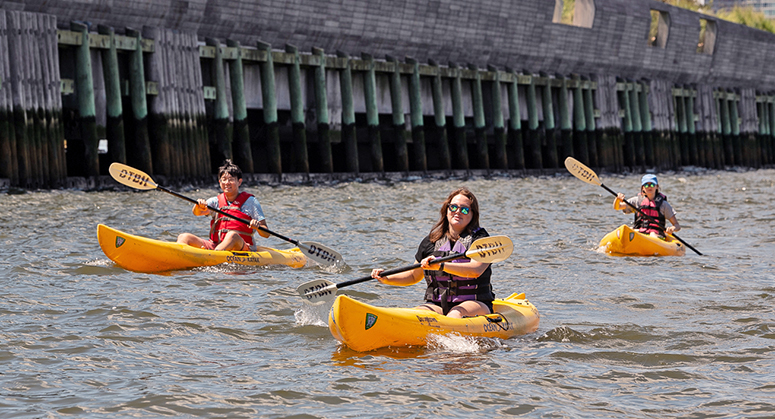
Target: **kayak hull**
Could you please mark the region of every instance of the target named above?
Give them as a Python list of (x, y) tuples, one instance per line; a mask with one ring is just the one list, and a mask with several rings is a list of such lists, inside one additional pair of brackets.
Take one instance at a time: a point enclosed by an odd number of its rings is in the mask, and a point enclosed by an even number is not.
[(487, 316), (478, 316), (461, 319), (455, 319), (427, 310), (408, 308), (389, 308), (373, 306), (353, 299), (345, 295), (338, 295), (330, 311), (328, 322), (330, 331), (336, 339), (353, 350), (361, 352), (385, 347), (426, 346), (429, 334), (441, 335), (455, 333), (464, 336), (495, 338), (504, 339), (537, 331), (540, 316), (536, 307), (529, 302), (524, 295), (515, 293), (505, 299), (496, 299), (493, 304), (495, 313)]
[(656, 237), (638, 232), (627, 225), (623, 225), (609, 233), (600, 241), (599, 246), (600, 251), (614, 255), (664, 256), (684, 256), (686, 250), (684, 245), (678, 241), (668, 236), (667, 240), (663, 240)]
[(187, 245), (157, 240), (134, 235), (100, 224), (97, 229), (98, 241), (105, 255), (117, 265), (131, 271), (149, 273), (179, 270), (230, 263), (252, 266), (283, 265), (301, 269), (306, 263), (306, 256), (297, 248), (282, 250), (259, 246), (256, 252), (217, 251), (202, 249)]

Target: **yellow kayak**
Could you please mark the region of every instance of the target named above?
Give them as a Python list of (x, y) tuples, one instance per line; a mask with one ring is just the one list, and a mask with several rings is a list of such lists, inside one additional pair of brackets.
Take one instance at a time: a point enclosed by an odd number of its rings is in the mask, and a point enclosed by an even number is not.
[(276, 265), (284, 265), (296, 268), (302, 268), (306, 263), (306, 258), (299, 248), (281, 250), (265, 247), (258, 247), (257, 251), (253, 252), (219, 251), (200, 249), (187, 245), (146, 238), (126, 233), (101, 224), (97, 227), (97, 233), (99, 244), (106, 256), (119, 266), (125, 269), (137, 272), (149, 273), (176, 270), (230, 263), (253, 266)]
[(623, 225), (608, 234), (599, 242), (599, 249), (606, 253), (616, 255), (664, 256), (684, 256), (686, 250), (684, 245), (678, 241), (673, 239), (669, 235), (665, 240), (649, 235), (640, 233), (627, 225)]
[(536, 331), (539, 324), (539, 312), (526, 298), (524, 294), (515, 293), (505, 299), (495, 299), (494, 304), (494, 314), (457, 319), (449, 317), (426, 310), (407, 308), (388, 308), (372, 306), (343, 295), (337, 297), (331, 309), (328, 322), (330, 331), (335, 338), (355, 351), (367, 351), (390, 346), (426, 346), (426, 336), (433, 334), (448, 334), (455, 333), (465, 336), (496, 338), (504, 339)]

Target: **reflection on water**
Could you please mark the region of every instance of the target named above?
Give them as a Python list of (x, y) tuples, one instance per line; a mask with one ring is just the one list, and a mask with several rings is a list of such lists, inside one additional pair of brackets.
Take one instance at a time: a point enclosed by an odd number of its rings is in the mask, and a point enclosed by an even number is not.
[[(171, 241), (183, 230), (207, 235), (207, 220), (192, 217), (188, 203), (164, 193), (51, 191), (4, 196), (0, 213), (0, 354), (3, 415), (11, 417), (71, 416), (340, 417), (456, 417), (517, 415), (575, 417), (765, 417), (774, 415), (771, 373), (775, 368), (773, 223), (775, 212), (769, 197), (775, 193), (775, 170), (748, 172), (706, 171), (658, 174), (662, 188), (679, 215), (681, 238), (703, 252), (678, 258), (613, 257), (594, 251), (603, 235), (632, 218), (613, 211), (609, 192), (571, 177), (474, 179), (396, 183), (351, 183), (311, 186), (247, 187), (262, 203), (271, 229), (292, 238), (319, 242), (341, 253), (348, 265), (341, 272), (310, 265), (304, 269), (221, 266), (159, 274), (138, 274), (118, 268), (104, 257), (95, 239), (99, 222), (138, 235)], [(328, 306), (306, 306), (295, 289), (302, 282), (323, 279), (336, 283), (367, 275), (373, 267), (394, 268), (412, 263), (417, 244), (429, 230), (447, 193), (462, 184), (476, 192), (482, 209), (481, 223), (492, 234), (507, 234), (516, 245), (511, 258), (492, 266), (497, 297), (523, 291), (541, 313), (539, 332), (503, 341), (444, 336), (421, 348), (387, 348), (363, 354), (338, 345), (327, 329)], [(412, 307), (420, 301), (423, 285), (401, 288), (369, 281), (337, 291), (376, 305)], [(641, 175), (600, 175), (607, 187), (633, 195)], [(208, 198), (216, 190), (185, 190), (187, 196)], [(290, 246), (272, 237), (260, 243), (279, 248)]]

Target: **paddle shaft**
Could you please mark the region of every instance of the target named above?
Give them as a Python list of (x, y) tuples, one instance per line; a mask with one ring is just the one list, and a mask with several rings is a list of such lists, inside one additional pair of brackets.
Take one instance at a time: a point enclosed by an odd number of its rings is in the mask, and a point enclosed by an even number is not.
[[(656, 226), (663, 232), (667, 234), (664, 228), (659, 225), (657, 220), (645, 213), (637, 207), (625, 199), (621, 201), (623, 202), (643, 216), (653, 221)], [(695, 252), (699, 255), (703, 254), (683, 240), (674, 233), (671, 236)], [(599, 185), (615, 196), (619, 195), (614, 191), (609, 188), (601, 182)]]
[[(194, 204), (198, 205), (198, 201), (163, 187), (159, 185), (156, 185), (156, 189), (163, 191), (188, 201)], [(301, 246), (299, 242), (295, 240), (274, 232), (264, 227), (260, 226), (257, 228), (281, 239), (292, 243), (297, 246)], [(208, 209), (215, 212), (233, 219), (243, 223), (250, 226), (250, 222), (246, 220), (228, 213), (222, 211), (216, 208), (210, 207), (212, 206), (207, 206)]]

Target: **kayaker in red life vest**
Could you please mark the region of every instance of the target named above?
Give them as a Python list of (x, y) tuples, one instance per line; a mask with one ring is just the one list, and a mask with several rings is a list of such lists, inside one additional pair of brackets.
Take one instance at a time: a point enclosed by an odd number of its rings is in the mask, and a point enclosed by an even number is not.
[(441, 207), (439, 220), (419, 245), (415, 258), (421, 264), (421, 268), (384, 277), (379, 276), (385, 269), (373, 269), (371, 276), (384, 284), (403, 286), (413, 285), (425, 278), (427, 285), (425, 296), (426, 303), (415, 308), (429, 310), (455, 318), (488, 314), (492, 313), (494, 296), (490, 282), (491, 272), (490, 264), (464, 258), (444, 263), (433, 263), (434, 259), (452, 254), (466, 252), (473, 241), (490, 235), (479, 224), (479, 208), (477, 199), (472, 192), (465, 188), (459, 188), (450, 194)]
[[(666, 196), (659, 192), (659, 188), (657, 177), (652, 174), (647, 174), (642, 177), (642, 184), (640, 193), (635, 197), (626, 200), (657, 221), (657, 223), (635, 211), (632, 207), (622, 203), (625, 198), (624, 193), (619, 193), (615, 199), (613, 206), (616, 211), (621, 210), (626, 214), (635, 213), (634, 228), (637, 228), (641, 233), (650, 234), (661, 238), (665, 238), (665, 233), (671, 235), (681, 229), (672, 206), (668, 202)], [(665, 227), (665, 220), (669, 220), (673, 226)]]
[[(210, 238), (204, 239), (190, 233), (183, 233), (178, 236), (177, 243), (185, 244), (196, 247), (211, 250), (249, 251), (255, 249), (253, 238), (254, 229), (257, 230), (259, 226), (267, 228), (266, 220), (259, 202), (254, 196), (245, 192), (240, 192), (239, 188), (243, 182), (241, 169), (228, 158), (219, 169), (219, 185), (223, 192), (217, 196), (205, 200), (200, 198), (192, 210), (194, 215), (201, 216), (212, 215)], [(209, 206), (246, 220), (250, 220), (250, 226), (209, 210)], [(259, 236), (268, 238), (270, 234), (258, 229)]]

